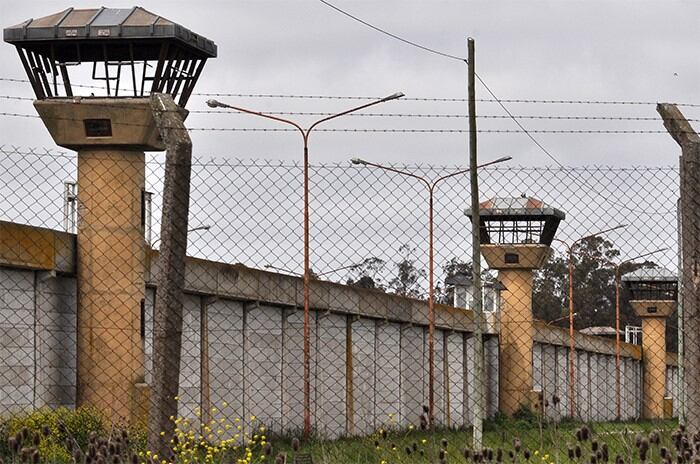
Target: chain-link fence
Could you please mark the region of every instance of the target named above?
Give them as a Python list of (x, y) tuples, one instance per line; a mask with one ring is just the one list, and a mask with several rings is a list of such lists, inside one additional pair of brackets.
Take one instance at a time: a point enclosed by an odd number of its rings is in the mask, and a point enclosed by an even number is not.
[[(503, 164), (479, 170), (482, 230), (483, 284), (482, 341), (473, 336), (480, 317), (473, 312), (469, 175), (450, 176), (431, 190), (425, 184), (464, 168), (428, 166), (312, 165), (309, 172), (310, 259), (308, 312), (304, 312), (303, 167), (295, 163), (218, 159), (193, 160), (181, 347), (177, 429), (197, 432), (202, 441), (233, 439), (262, 425), (270, 436), (311, 434), (323, 438), (372, 435), (379, 429), (471, 430), (477, 421), (485, 426), (484, 445), (519, 454), (550, 451), (552, 461), (566, 458), (634, 461), (642, 450), (655, 459), (665, 452), (682, 456), (686, 449), (673, 432), (684, 409), (680, 348), (698, 342), (679, 329), (677, 300), (679, 171), (674, 167), (520, 167)], [(161, 156), (124, 152), (31, 150), (4, 146), (0, 155), (0, 284), (3, 296), (0, 312), (0, 413), (6, 416), (42, 407), (93, 405), (113, 423), (140, 423), (147, 414), (153, 355), (153, 313), (159, 257), (164, 164)], [(430, 262), (430, 231), (434, 236), (434, 259)], [(433, 223), (429, 223), (430, 192), (433, 196)]]

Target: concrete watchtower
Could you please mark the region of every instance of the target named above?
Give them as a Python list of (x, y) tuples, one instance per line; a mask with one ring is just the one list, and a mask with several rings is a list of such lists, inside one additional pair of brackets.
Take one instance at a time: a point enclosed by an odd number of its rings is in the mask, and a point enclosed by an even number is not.
[(678, 287), (676, 275), (664, 268), (643, 268), (625, 275), (621, 278), (632, 294), (630, 303), (635, 313), (642, 321), (642, 350), (644, 371), (642, 411), (644, 418), (653, 419), (664, 418), (664, 399), (666, 391), (666, 320), (673, 312), (677, 299)]
[[(144, 350), (141, 335), (141, 316), (145, 287), (146, 246), (144, 238), (144, 151), (161, 151), (165, 148), (154, 122), (149, 93), (167, 93), (184, 109), (207, 59), (216, 56), (215, 44), (180, 25), (140, 8), (118, 9), (104, 7), (96, 9), (69, 9), (4, 29), (4, 40), (16, 46), (22, 64), (36, 96), (34, 106), (57, 144), (78, 152), (78, 197), (79, 213), (77, 240), (78, 316), (77, 403), (96, 406), (114, 421), (129, 420), (139, 408), (135, 387), (144, 378)], [(89, 86), (73, 84), (92, 80)]]
[(504, 286), (500, 319), (499, 398), (500, 409), (510, 416), (522, 406), (533, 408), (537, 401), (537, 395), (533, 393), (532, 357), (534, 333), (532, 303), (533, 271), (540, 268), (549, 256), (551, 244), (560, 221), (566, 217), (564, 213), (534, 198), (522, 197), (494, 198), (481, 203), (479, 211), (481, 252), (490, 267), (499, 271), (499, 280)]

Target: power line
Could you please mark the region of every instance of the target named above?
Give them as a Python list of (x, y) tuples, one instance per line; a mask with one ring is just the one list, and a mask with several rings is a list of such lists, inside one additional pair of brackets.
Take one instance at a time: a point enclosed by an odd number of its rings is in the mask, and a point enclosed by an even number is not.
[[(493, 99), (515, 123), (524, 134), (551, 160), (556, 164), (563, 167), (562, 163), (531, 134), (536, 133), (552, 133), (539, 130), (529, 131), (511, 112), (477, 73), (474, 73), (476, 77)], [(462, 61), (467, 63), (466, 59), (461, 58), (439, 52), (407, 40), (383, 30), (332, 5), (325, 0), (320, 0), (321, 2), (360, 23), (388, 36), (406, 43), (413, 46), (433, 53)], [(599, 132), (576, 132), (579, 133), (624, 133), (622, 132)], [(635, 213), (635, 210), (624, 205), (619, 205), (631, 211)], [(580, 182), (579, 178), (572, 177), (573, 181)], [(583, 182), (579, 185), (586, 187), (590, 187)], [(594, 189), (590, 190), (603, 196)], [(644, 133), (642, 132), (631, 132), (634, 133)], [(657, 133), (662, 133), (665, 131), (660, 131)], [(556, 133), (565, 133), (563, 132), (553, 132)]]
[(371, 28), (376, 31), (386, 35), (394, 39), (423, 50), (440, 56), (464, 62), (467, 62), (466, 58), (439, 51), (419, 44), (415, 42), (405, 39), (397, 35), (391, 33), (357, 17), (337, 7), (325, 0), (319, 0), (320, 2), (342, 14)]

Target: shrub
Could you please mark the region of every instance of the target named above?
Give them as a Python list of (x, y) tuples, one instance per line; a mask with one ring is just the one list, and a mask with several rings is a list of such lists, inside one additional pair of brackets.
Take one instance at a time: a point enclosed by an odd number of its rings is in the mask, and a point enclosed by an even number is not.
[(24, 429), (23, 446), (33, 444), (35, 433), (39, 436), (37, 449), (44, 461), (61, 462), (71, 462), (71, 455), (67, 445), (69, 441), (74, 445), (85, 449), (91, 433), (104, 434), (105, 430), (105, 421), (98, 410), (88, 407), (82, 407), (75, 410), (63, 407), (55, 409), (42, 408), (29, 413), (22, 413), (5, 418), (0, 427), (0, 454), (9, 455), (8, 441), (10, 437), (21, 435)]

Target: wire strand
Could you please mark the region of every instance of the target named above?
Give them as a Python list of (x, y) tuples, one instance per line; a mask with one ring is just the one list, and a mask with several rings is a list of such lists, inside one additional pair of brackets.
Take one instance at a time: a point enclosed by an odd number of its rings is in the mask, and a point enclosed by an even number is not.
[(403, 38), (397, 35), (391, 33), (353, 15), (346, 11), (345, 11), (325, 0), (318, 0), (322, 3), (340, 13), (354, 20), (359, 22), (372, 29), (394, 39), (436, 55), (464, 62), (467, 62), (466, 58), (439, 51), (434, 49)]

